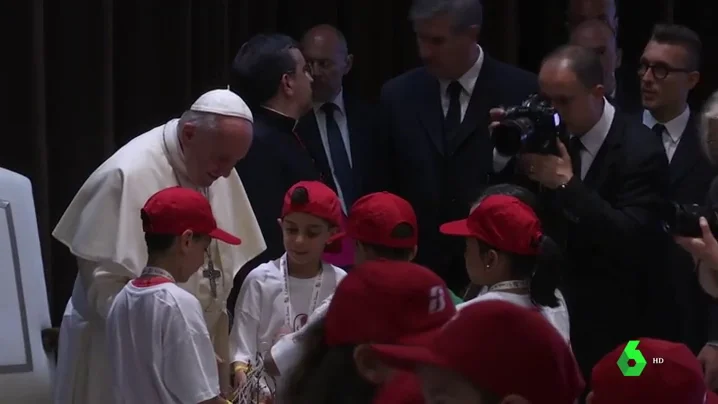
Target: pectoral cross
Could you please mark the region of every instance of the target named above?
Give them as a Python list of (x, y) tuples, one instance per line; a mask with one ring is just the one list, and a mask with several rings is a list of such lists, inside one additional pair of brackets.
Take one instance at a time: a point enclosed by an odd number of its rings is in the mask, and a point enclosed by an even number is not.
[(208, 251), (208, 265), (207, 269), (203, 270), (203, 276), (209, 280), (211, 294), (213, 298), (217, 298), (217, 281), (221, 276), (221, 272), (214, 269), (213, 261)]

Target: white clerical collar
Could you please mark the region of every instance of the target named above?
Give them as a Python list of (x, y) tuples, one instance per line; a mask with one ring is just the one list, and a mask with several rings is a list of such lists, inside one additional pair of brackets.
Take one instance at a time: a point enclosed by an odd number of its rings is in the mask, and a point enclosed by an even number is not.
[(656, 124), (660, 123), (664, 125), (665, 129), (673, 142), (676, 143), (680, 140), (685, 129), (687, 127), (690, 116), (690, 109), (687, 105), (682, 113), (670, 121), (663, 123), (658, 121), (649, 111), (644, 109), (642, 119), (645, 126), (652, 128)]
[(322, 106), (327, 103), (330, 102), (337, 106), (339, 111), (342, 115), (346, 115), (344, 100), (343, 95), (343, 88), (341, 88), (339, 92), (332, 100), (325, 102), (317, 102), (313, 103), (313, 109), (315, 114), (319, 112)]
[(581, 143), (586, 151), (593, 157), (594, 159), (606, 138), (612, 124), (615, 114), (615, 108), (608, 100), (604, 98), (604, 110), (598, 122), (588, 131), (584, 135), (580, 137)]
[[(463, 91), (471, 97), (477, 80), (484, 62), (484, 53), (480, 45), (476, 44), (479, 54), (474, 64), (457, 80), (462, 87)], [(440, 85), (441, 95), (446, 94), (447, 89), (453, 80), (440, 79)]]
[(179, 138), (178, 127), (179, 119), (174, 119), (165, 124), (163, 132), (163, 146), (168, 157), (170, 164), (181, 182), (187, 181), (185, 184), (177, 184), (184, 186), (191, 184), (189, 176), (187, 172), (184, 155)]

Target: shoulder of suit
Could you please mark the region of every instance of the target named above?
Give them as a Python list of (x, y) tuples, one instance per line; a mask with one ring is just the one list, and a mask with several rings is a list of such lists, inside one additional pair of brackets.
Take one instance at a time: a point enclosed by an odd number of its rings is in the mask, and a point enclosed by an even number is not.
[(429, 80), (434, 79), (425, 67), (418, 67), (405, 72), (385, 82), (382, 88), (382, 94), (399, 91), (403, 92), (415, 88), (417, 80)]
[(485, 55), (484, 65), (482, 68), (482, 72), (484, 72), (484, 67), (487, 66), (487, 70), (495, 71), (502, 75), (508, 75), (513, 77), (513, 79), (537, 81), (537, 75), (531, 72), (511, 64), (497, 60), (498, 59)]

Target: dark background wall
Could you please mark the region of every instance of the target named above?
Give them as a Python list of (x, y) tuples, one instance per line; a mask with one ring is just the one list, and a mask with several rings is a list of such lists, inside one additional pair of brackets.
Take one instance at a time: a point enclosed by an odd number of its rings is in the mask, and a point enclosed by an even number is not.
[[(406, 17), (410, 0), (74, 0), (62, 1), (20, 0), (4, 2), (0, 16), (2, 55), (0, 66), (0, 121), (3, 140), (0, 144), (0, 165), (28, 176), (33, 182), (53, 323), (58, 323), (72, 287), (76, 270), (73, 259), (64, 247), (50, 238), (51, 230), (84, 180), (108, 155), (135, 136), (181, 113), (199, 95), (209, 89), (226, 86), (230, 61), (242, 43), (252, 35), (261, 32), (280, 31), (296, 37), (313, 24), (326, 22), (335, 24), (344, 31), (357, 61), (346, 86), (368, 99), (375, 99), (383, 82), (418, 64), (412, 31)], [(543, 55), (566, 40), (565, 21), (566, 0), (484, 0), (486, 18), (479, 43), (494, 56), (535, 72)], [(625, 66), (622, 75), (634, 79), (636, 61), (654, 23), (665, 20), (686, 24), (700, 33), (706, 48), (702, 83), (692, 96), (695, 107), (718, 86), (718, 54), (709, 51), (716, 48), (718, 4), (704, 1), (623, 0), (619, 9)]]

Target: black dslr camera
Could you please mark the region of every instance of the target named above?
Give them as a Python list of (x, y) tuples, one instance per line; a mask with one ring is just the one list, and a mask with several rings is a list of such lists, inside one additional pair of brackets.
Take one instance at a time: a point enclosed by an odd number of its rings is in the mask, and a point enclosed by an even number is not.
[(664, 223), (664, 227), (667, 232), (673, 235), (698, 238), (702, 238), (702, 233), (699, 222), (699, 217), (705, 217), (714, 236), (718, 239), (718, 215), (715, 209), (711, 207), (694, 204), (680, 204), (672, 203)]
[(564, 125), (558, 114), (548, 101), (542, 98), (537, 94), (532, 94), (519, 106), (508, 107), (505, 111), (505, 117), (493, 131), (491, 135), (491, 139), (497, 152), (506, 156), (513, 156), (520, 152), (559, 155), (559, 151), (556, 142), (557, 138), (563, 140), (566, 135)]

